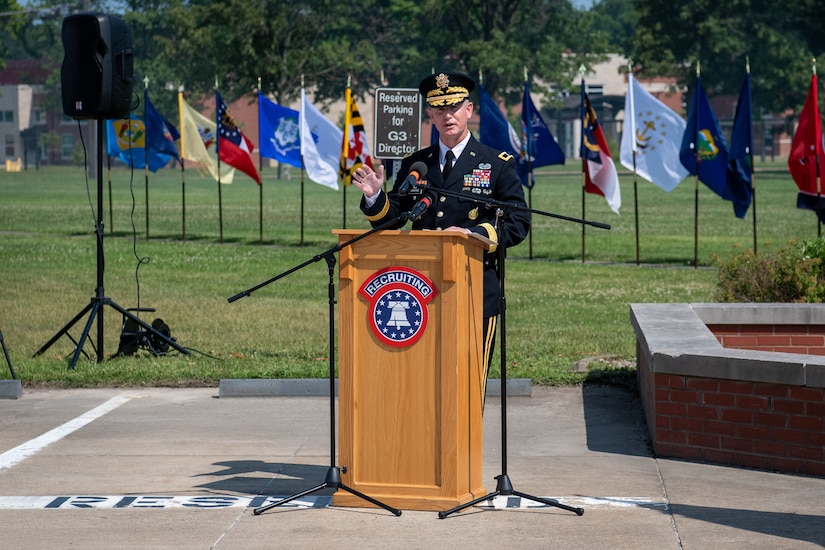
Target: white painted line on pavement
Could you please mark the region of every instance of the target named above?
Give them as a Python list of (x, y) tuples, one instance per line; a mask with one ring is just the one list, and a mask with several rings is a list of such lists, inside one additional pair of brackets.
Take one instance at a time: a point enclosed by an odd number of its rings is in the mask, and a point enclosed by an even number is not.
[(111, 399), (99, 406), (63, 424), (0, 455), (0, 471), (12, 467), (51, 444), (59, 440), (118, 407), (132, 399), (130, 395), (122, 394)]
[[(257, 496), (215, 495), (202, 496), (144, 495), (88, 495), (39, 496), (0, 496), (0, 510), (46, 509), (97, 509), (194, 508), (198, 509), (255, 508), (275, 503), (287, 497), (261, 495)], [(571, 506), (581, 506), (588, 510), (596, 508), (632, 508), (666, 510), (668, 504), (638, 497), (572, 497), (540, 497), (549, 500), (553, 500)], [(525, 509), (550, 508), (549, 506), (516, 496), (498, 496), (476, 507), (490, 509), (506, 509), (521, 508)], [(307, 496), (284, 503), (283, 508), (323, 508), (332, 506), (332, 496)]]

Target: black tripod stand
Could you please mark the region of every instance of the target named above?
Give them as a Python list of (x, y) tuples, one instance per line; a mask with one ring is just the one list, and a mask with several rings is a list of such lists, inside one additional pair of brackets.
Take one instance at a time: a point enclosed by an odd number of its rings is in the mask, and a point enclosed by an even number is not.
[[(103, 240), (104, 233), (103, 218), (103, 136), (104, 128), (103, 119), (97, 118), (97, 209), (95, 230), (97, 249), (97, 282), (96, 293), (90, 303), (86, 306), (34, 354), (35, 357), (43, 353), (64, 334), (77, 346), (69, 364), (68, 369), (74, 368), (81, 353), (90, 358), (84, 350), (84, 346), (95, 318), (97, 318), (97, 346), (90, 340), (93, 348), (95, 348), (98, 362), (103, 361), (104, 347), (104, 325), (103, 306), (107, 305), (118, 311), (124, 319), (129, 318), (136, 324), (152, 334), (157, 338), (184, 354), (189, 355), (188, 351), (168, 336), (145, 322), (107, 297), (104, 292), (104, 263)], [(89, 316), (79, 340), (75, 340), (68, 332), (87, 312)]]
[[(505, 496), (512, 495), (569, 511), (574, 512), (580, 516), (584, 513), (584, 509), (567, 506), (554, 500), (546, 499), (524, 493), (514, 489), (507, 472), (507, 410), (506, 399), (507, 395), (506, 354), (506, 316), (505, 271), (506, 247), (500, 244), (497, 249), (498, 268), (500, 291), (499, 305), (500, 329), (500, 366), (501, 388), (501, 440), (502, 455), (501, 474), (496, 476), (497, 484), (496, 490), (486, 495), (448, 510), (438, 512), (438, 518), (443, 519), (452, 514), (501, 495)], [(506, 210), (522, 210), (603, 228), (610, 229), (609, 225), (561, 216), (491, 199), (471, 199), (484, 204), (489, 208), (496, 208), (496, 225), (500, 226), (500, 219), (506, 215)], [(461, 195), (445, 190), (438, 190), (444, 194), (461, 197)]]
[(254, 291), (286, 276), (310, 264), (324, 259), (327, 264), (328, 280), (329, 338), (329, 399), (330, 411), (329, 415), (330, 457), (330, 465), (323, 483), (312, 488), (305, 490), (269, 504), (256, 508), (252, 513), (259, 515), (270, 509), (287, 503), (291, 501), (330, 487), (334, 492), (340, 489), (347, 491), (358, 497), (386, 510), (391, 512), (396, 516), (400, 516), (402, 511), (392, 507), (358, 491), (344, 484), (341, 480), (341, 469), (336, 465), (335, 412), (335, 324), (334, 320), (336, 299), (334, 279), (334, 268), (336, 263), (335, 254), (342, 249), (376, 232), (391, 226), (406, 215), (402, 215), (376, 228), (370, 230), (348, 241), (341, 243), (286, 271), (254, 287), (230, 297), (227, 301), (231, 303), (242, 297), (248, 296)]
[(17, 379), (15, 372), (13, 369), (12, 365), (2, 332), (0, 329), (0, 345), (2, 349), (13, 381)]

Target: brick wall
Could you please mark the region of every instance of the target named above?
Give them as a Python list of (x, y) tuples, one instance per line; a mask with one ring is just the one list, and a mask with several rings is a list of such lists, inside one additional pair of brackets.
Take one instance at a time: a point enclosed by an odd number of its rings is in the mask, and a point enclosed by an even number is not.
[(636, 335), (638, 384), (654, 452), (659, 456), (825, 477), (825, 304), (631, 304), (631, 319)]
[(655, 374), (655, 453), (660, 455), (793, 473), (825, 476), (825, 396), (823, 389), (661, 374)]
[(730, 348), (775, 352), (783, 352), (816, 355), (825, 355), (825, 325), (716, 325), (709, 324), (708, 327), (723, 347)]

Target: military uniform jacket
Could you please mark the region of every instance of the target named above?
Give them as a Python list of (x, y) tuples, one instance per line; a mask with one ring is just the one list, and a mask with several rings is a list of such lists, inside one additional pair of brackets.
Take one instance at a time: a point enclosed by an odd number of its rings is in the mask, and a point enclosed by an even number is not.
[[(422, 197), (422, 192), (400, 196), (398, 191), (414, 163), (420, 161), (427, 165), (425, 188), (434, 192), (433, 203), (421, 217), (413, 222), (412, 229), (445, 229), (451, 226), (464, 227), (506, 247), (514, 246), (524, 240), (530, 227), (530, 215), (528, 211), (508, 210), (500, 220), (496, 221), (496, 209), (472, 200), (476, 198), (491, 198), (508, 203), (526, 206), (521, 181), (517, 174), (513, 156), (480, 143), (472, 135), (461, 156), (456, 160), (447, 181), (443, 180), (439, 164), (439, 146), (436, 144), (412, 154), (402, 161), (395, 184), (389, 193), (381, 192), (372, 206), (367, 208), (362, 198), (361, 208), (374, 228), (410, 210)], [(499, 308), (499, 283), (496, 268), (496, 247), (492, 247), (485, 255), (484, 290), (484, 317), (497, 315)], [(437, 193), (439, 189), (446, 189), (461, 195), (457, 197)], [(401, 228), (407, 221), (401, 219), (395, 228)]]

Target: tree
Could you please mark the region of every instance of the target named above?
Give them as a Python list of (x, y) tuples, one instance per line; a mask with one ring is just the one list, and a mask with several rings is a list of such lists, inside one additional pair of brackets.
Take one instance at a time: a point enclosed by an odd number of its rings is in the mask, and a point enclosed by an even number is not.
[(766, 0), (736, 0), (721, 3), (713, 0), (699, 0), (682, 4), (666, 0), (635, 0), (639, 26), (634, 38), (634, 60), (646, 75), (673, 75), (685, 86), (693, 82), (696, 64), (700, 62), (703, 81), (711, 94), (737, 94), (745, 71), (745, 57), (749, 56), (752, 74), (754, 104), (774, 113), (798, 106), (803, 102), (811, 72), (811, 59), (822, 53), (825, 43), (820, 30), (825, 20), (825, 6), (812, 0), (789, 0), (780, 4)]

